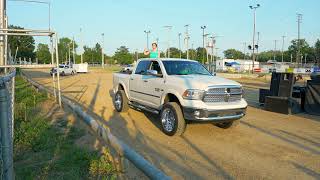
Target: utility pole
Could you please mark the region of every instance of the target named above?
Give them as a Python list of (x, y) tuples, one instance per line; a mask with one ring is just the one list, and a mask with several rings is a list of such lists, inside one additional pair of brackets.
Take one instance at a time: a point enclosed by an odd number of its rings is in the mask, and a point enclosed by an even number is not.
[(258, 61), (259, 55), (259, 44), (260, 36), (260, 32), (257, 32), (257, 41), (255, 49), (256, 47), (256, 54), (255, 61)]
[(274, 49), (273, 56), (274, 56), (273, 60), (276, 60), (276, 48), (277, 40), (274, 40)]
[(245, 41), (244, 44), (243, 42), (244, 48), (243, 52), (244, 56), (243, 58), (245, 61), (246, 51), (247, 45)]
[(68, 58), (69, 68), (71, 64), (71, 58), (70, 47), (70, 43), (68, 43)]
[(206, 26), (201, 26), (201, 28), (203, 32), (203, 53), (202, 64), (204, 64), (204, 60), (205, 56), (204, 53), (205, 55), (205, 48), (204, 50), (205, 46), (205, 41), (204, 43), (205, 37), (205, 32)]
[(167, 45), (168, 43), (167, 54), (167, 58), (170, 58), (170, 33), (172, 28), (173, 27), (168, 25), (163, 27), (166, 28), (168, 31), (168, 40)]
[[(206, 59), (206, 61), (203, 61), (208, 63), (208, 49), (207, 51), (208, 45), (205, 45)], [(204, 35), (205, 39), (205, 44), (207, 44), (208, 40), (207, 42), (207, 38), (210, 34), (209, 35), (208, 33)]]
[(254, 69), (255, 55), (255, 36), (256, 32), (255, 34), (256, 28), (256, 9), (260, 7), (260, 4), (255, 5), (257, 6), (249, 6), (249, 8), (253, 10), (253, 34), (252, 49), (252, 73), (254, 73)]
[(181, 58), (181, 33), (178, 34), (179, 42), (179, 50), (180, 60)]
[(286, 36), (283, 35), (282, 38), (282, 64), (284, 61), (284, 40)]
[(103, 69), (104, 67), (104, 51), (103, 53), (104, 47), (104, 33), (100, 34), (102, 35), (102, 39), (101, 52), (101, 65)]
[[(0, 27), (1, 29), (5, 29), (6, 28), (5, 26), (6, 22), (5, 24), (6, 8), (6, 0), (0, 0)], [(5, 37), (6, 36), (2, 35), (0, 37), (0, 65), (4, 65), (6, 64), (5, 59)]]
[(186, 45), (187, 59), (189, 59), (189, 38), (190, 40), (189, 31), (189, 24), (188, 24), (184, 26), (186, 28), (185, 37)]
[(296, 59), (296, 63), (299, 67), (300, 53), (300, 42), (301, 44), (300, 39), (300, 25), (302, 21), (302, 14), (297, 13), (297, 17), (298, 29), (298, 43), (297, 41), (298, 50)]
[(75, 57), (76, 59), (75, 52), (75, 43), (74, 36), (72, 42), (73, 56), (73, 64), (76, 64)]
[(145, 30), (144, 32), (146, 35), (147, 40), (146, 38), (147, 42), (147, 46), (146, 44), (147, 49), (149, 49), (149, 34), (152, 32), (149, 30)]
[[(83, 49), (83, 45), (82, 32), (82, 28), (80, 28), (80, 37), (81, 41), (80, 39), (82, 47)], [(83, 58), (84, 48), (83, 51), (81, 54), (81, 65), (83, 62)]]

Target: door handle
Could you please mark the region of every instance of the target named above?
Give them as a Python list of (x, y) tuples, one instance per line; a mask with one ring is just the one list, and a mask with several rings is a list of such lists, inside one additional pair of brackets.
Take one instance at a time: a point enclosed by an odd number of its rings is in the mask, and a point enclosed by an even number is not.
[(146, 80), (144, 80), (144, 82), (149, 82)]

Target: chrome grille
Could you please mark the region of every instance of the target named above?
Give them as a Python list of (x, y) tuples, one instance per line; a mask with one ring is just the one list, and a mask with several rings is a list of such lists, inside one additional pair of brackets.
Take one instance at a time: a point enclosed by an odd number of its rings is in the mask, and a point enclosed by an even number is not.
[(216, 102), (231, 102), (240, 101), (242, 97), (242, 88), (238, 86), (224, 86), (222, 87), (217, 87), (209, 88), (205, 93), (203, 100), (205, 102), (213, 103)]

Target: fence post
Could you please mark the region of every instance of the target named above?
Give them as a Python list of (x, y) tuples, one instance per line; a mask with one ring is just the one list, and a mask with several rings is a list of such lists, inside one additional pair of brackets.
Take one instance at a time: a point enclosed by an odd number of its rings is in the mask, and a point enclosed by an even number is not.
[(8, 96), (9, 96), (5, 86), (4, 82), (0, 84), (0, 118), (1, 138), (1, 142), (2, 148), (1, 146), (3, 165), (3, 179), (10, 180), (13, 178), (13, 161), (11, 151), (11, 147), (12, 143), (10, 141), (11, 137), (9, 131), (11, 130), (9, 126), (9, 100)]

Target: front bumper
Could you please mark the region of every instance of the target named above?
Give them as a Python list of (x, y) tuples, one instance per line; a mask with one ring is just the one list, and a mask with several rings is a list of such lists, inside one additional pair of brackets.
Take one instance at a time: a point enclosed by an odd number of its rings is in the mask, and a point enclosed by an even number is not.
[(233, 109), (219, 110), (197, 109), (193, 108), (183, 108), (183, 111), (184, 117), (186, 120), (197, 121), (203, 121), (203, 122), (207, 121), (218, 122), (223, 122), (236, 120), (242, 118), (246, 113), (246, 107), (244, 108)]

